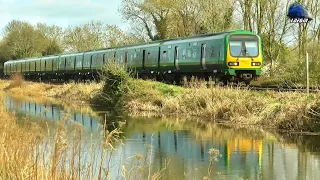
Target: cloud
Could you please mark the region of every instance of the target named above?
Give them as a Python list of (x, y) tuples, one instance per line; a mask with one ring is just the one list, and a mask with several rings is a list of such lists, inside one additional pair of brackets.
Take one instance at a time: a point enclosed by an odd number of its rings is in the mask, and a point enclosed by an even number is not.
[(62, 27), (66, 27), (72, 25), (84, 24), (92, 20), (97, 21), (101, 21), (108, 24), (115, 24), (124, 29), (128, 25), (121, 19), (121, 15), (118, 13), (118, 9), (121, 4), (121, 0), (111, 0), (107, 1), (103, 0), (32, 0), (0, 0), (0, 29), (3, 29), (5, 25), (13, 19), (26, 21), (35, 24), (39, 22), (50, 24), (54, 24)]

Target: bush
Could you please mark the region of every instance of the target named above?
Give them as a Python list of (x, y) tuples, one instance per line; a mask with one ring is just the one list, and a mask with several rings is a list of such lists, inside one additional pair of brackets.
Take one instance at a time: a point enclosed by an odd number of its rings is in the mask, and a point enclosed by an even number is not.
[(110, 107), (115, 107), (119, 108), (123, 107), (126, 103), (128, 99), (127, 100), (127, 95), (129, 91), (130, 87), (130, 81), (134, 80), (133, 79), (130, 75), (131, 74), (126, 71), (126, 66), (118, 63), (112, 60), (109, 60), (104, 67), (101, 74), (102, 80), (104, 84), (103, 85), (102, 92), (99, 96), (99, 99), (103, 98), (102, 99), (102, 103)]

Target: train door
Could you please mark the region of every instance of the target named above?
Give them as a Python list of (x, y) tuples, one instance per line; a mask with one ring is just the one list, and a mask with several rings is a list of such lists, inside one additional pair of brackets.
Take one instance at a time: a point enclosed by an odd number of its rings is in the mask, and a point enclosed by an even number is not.
[(206, 54), (206, 44), (205, 43), (201, 45), (201, 57), (200, 61), (202, 62), (200, 62), (202, 69), (206, 69), (205, 61), (206, 59), (205, 60)]
[(102, 67), (104, 67), (106, 62), (106, 54), (103, 54), (103, 62), (101, 63), (103, 63)]
[(92, 67), (93, 59), (93, 55), (91, 55), (90, 58), (90, 69), (92, 72)]
[[(161, 52), (161, 46), (159, 46), (158, 51), (158, 62), (157, 67), (160, 68)], [(159, 68), (159, 70), (160, 70), (160, 69)]]
[(180, 70), (179, 65), (179, 50), (178, 46), (175, 47), (174, 56), (174, 65), (177, 70)]
[(220, 43), (218, 47), (219, 50), (218, 55), (218, 60), (217, 64), (220, 65), (222, 64), (223, 58), (223, 53), (222, 55), (223, 51), (223, 47), (221, 43)]
[(75, 73), (76, 70), (76, 64), (77, 56), (75, 56), (74, 58), (73, 65), (73, 69)]
[(145, 68), (146, 56), (146, 52), (147, 51), (143, 50), (143, 60), (142, 64), (143, 70), (147, 69)]
[(128, 62), (128, 52), (125, 52), (125, 64), (129, 63)]
[(44, 71), (46, 74), (47, 70), (47, 59), (45, 59), (44, 62)]
[(67, 69), (67, 58), (64, 58), (64, 70), (66, 73)]

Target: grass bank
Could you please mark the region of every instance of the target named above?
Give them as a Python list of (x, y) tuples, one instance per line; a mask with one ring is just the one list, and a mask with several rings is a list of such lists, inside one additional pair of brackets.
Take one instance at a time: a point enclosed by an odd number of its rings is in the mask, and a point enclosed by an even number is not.
[(133, 100), (128, 101), (126, 108), (133, 114), (139, 115), (142, 112), (152, 113), (160, 115), (165, 115), (169, 114), (173, 115), (189, 117), (201, 117), (205, 119), (228, 123), (254, 125), (259, 125), (271, 128), (304, 131), (319, 131), (320, 127), (318, 124), (320, 120), (320, 98), (319, 94), (312, 94), (307, 98), (306, 94), (302, 93), (286, 92), (281, 93), (272, 91), (258, 92), (233, 88), (222, 88), (220, 87), (210, 88), (195, 86), (187, 88), (178, 88), (169, 86), (165, 92), (175, 92), (173, 93), (164, 93), (163, 90), (156, 90), (154, 82), (142, 82), (138, 81), (139, 87), (147, 90), (138, 92), (143, 95), (134, 94)]
[(75, 82), (61, 84), (57, 85), (58, 84), (52, 84), (36, 82), (32, 82), (26, 81), (19, 75), (15, 75), (9, 80), (0, 80), (0, 90), (13, 94), (17, 96), (41, 97), (53, 98), (58, 99), (62, 99), (66, 101), (76, 102), (83, 101), (87, 102), (94, 98), (99, 91), (101, 91), (102, 83), (97, 83), (93, 82), (87, 83), (73, 83)]
[(179, 87), (148, 80), (139, 80), (132, 78), (131, 74), (125, 72), (125, 68), (121, 65), (107, 64), (103, 75), (104, 85), (98, 97), (112, 106), (121, 107), (128, 111), (133, 115), (149, 114), (160, 115), (171, 115), (183, 117), (199, 117), (210, 120), (221, 121), (225, 123), (242, 124), (259, 125), (272, 128), (301, 131), (319, 131), (320, 113), (320, 94), (312, 94), (308, 97), (305, 93), (287, 92), (282, 93), (269, 91), (260, 92), (238, 89), (239, 88), (209, 87), (203, 82), (193, 79), (182, 87)]
[(60, 98), (67, 100), (94, 102), (118, 108), (122, 108), (133, 116), (176, 116), (190, 118), (196, 117), (212, 121), (218, 121), (231, 124), (256, 125), (272, 128), (299, 131), (310, 131), (315, 132), (320, 130), (319, 122), (320, 120), (320, 94), (312, 94), (308, 97), (305, 93), (287, 92), (276, 92), (268, 91), (260, 92), (238, 89), (236, 88), (208, 87), (201, 81), (194, 79), (183, 87), (174, 86), (155, 81), (135, 79), (130, 74), (125, 72), (123, 66), (112, 64), (108, 64), (106, 69), (103, 74), (102, 83), (73, 83), (61, 85), (50, 85), (42, 83), (25, 82), (15, 83), (17, 80), (9, 81), (0, 81), (0, 88), (14, 94), (21, 94), (31, 96), (42, 96)]

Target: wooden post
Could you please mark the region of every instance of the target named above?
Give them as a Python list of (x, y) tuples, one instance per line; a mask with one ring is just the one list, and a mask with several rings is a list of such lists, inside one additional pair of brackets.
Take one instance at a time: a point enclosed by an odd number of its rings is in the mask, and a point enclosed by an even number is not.
[(308, 52), (306, 52), (306, 72), (307, 78), (306, 81), (307, 79), (306, 85), (307, 83), (307, 95), (309, 95), (309, 63), (308, 56)]

